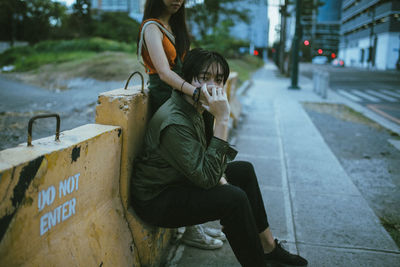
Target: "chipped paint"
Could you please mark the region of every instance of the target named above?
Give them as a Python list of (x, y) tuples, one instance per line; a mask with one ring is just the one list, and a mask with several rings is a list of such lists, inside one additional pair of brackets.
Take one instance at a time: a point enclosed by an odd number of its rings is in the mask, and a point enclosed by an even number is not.
[(73, 148), (71, 156), (71, 163), (76, 162), (77, 160), (80, 156), (80, 149), (82, 148), (77, 146)]
[[(102, 262), (104, 266), (136, 266), (137, 259), (132, 255), (131, 248), (133, 241), (127, 224), (122, 212), (123, 208), (120, 200), (119, 189), (120, 157), (122, 140), (118, 135), (120, 128), (111, 126), (102, 126), (91, 124), (64, 133), (59, 144), (54, 145), (46, 140), (36, 142), (33, 148), (17, 147), (7, 151), (0, 151), (0, 158), (13, 162), (4, 169), (0, 169), (1, 178), (0, 185), (0, 256), (1, 266), (77, 266), (97, 266)], [(72, 154), (79, 149), (83, 151), (71, 165)], [(93, 237), (88, 233), (94, 232)]]

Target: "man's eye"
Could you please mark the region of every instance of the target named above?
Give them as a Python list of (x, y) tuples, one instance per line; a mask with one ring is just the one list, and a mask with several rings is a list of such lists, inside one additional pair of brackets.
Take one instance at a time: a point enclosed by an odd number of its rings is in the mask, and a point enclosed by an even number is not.
[(215, 81), (219, 84), (223, 83), (223, 79), (218, 79)]

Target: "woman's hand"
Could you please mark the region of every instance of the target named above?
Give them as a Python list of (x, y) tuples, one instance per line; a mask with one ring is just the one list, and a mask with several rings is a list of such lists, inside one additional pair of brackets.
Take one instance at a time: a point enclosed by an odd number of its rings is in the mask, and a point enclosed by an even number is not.
[(219, 87), (213, 86), (211, 90), (211, 95), (209, 92), (206, 84), (203, 84), (201, 91), (205, 97), (206, 101), (201, 103), (203, 103), (203, 107), (211, 113), (215, 118), (217, 122), (226, 122), (226, 124), (229, 120), (230, 112), (230, 108), (226, 93), (225, 93), (223, 89)]

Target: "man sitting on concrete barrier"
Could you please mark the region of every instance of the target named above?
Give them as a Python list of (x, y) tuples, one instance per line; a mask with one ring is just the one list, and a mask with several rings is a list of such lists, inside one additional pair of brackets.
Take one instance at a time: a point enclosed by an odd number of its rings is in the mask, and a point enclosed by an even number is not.
[[(261, 193), (253, 167), (249, 162), (240, 161), (228, 163), (228, 161), (233, 160), (237, 153), (227, 142), (228, 125), (230, 110), (226, 95), (222, 88), (229, 75), (229, 67), (226, 61), (220, 54), (200, 49), (194, 49), (188, 53), (183, 64), (183, 79), (197, 87), (192, 98), (174, 90), (170, 99), (157, 111), (149, 122), (142, 156), (135, 163), (132, 181), (132, 204), (138, 215), (146, 222), (161, 227), (174, 228), (199, 224), (209, 221), (219, 220), (236, 257), (243, 266), (265, 266), (269, 261), (301, 266), (307, 265), (307, 261), (298, 255), (291, 254), (282, 248), (270, 231)], [(203, 117), (201, 115), (206, 108), (215, 118), (214, 134), (208, 146), (205, 137)], [(201, 103), (199, 94), (204, 93), (207, 103)]]

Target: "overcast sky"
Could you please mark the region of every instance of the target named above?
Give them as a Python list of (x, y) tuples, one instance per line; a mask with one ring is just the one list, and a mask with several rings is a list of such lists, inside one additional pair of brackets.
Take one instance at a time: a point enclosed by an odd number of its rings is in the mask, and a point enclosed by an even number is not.
[(269, 44), (271, 47), (274, 42), (274, 41), (278, 39), (277, 33), (275, 31), (275, 26), (276, 28), (277, 24), (280, 24), (280, 19), (279, 8), (280, 0), (269, 0), (268, 3), (268, 15), (270, 24), (269, 27)]

